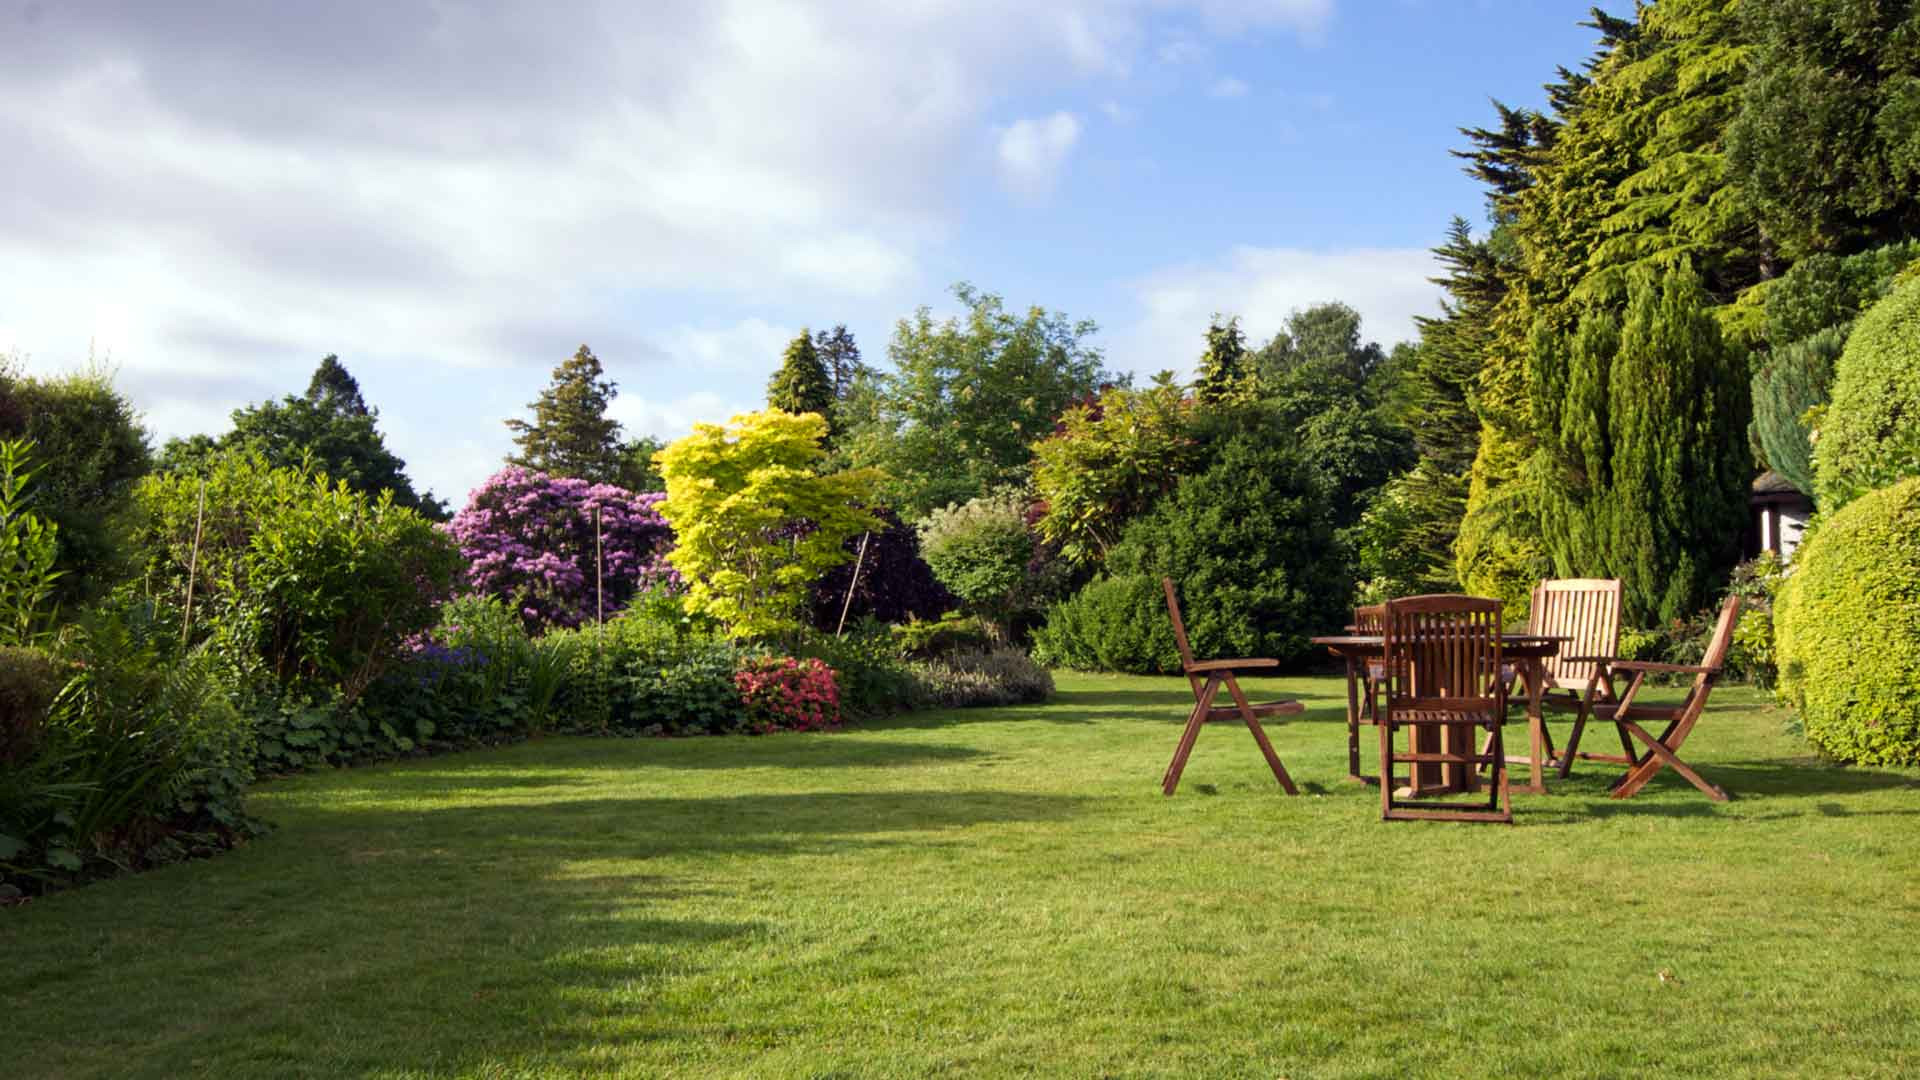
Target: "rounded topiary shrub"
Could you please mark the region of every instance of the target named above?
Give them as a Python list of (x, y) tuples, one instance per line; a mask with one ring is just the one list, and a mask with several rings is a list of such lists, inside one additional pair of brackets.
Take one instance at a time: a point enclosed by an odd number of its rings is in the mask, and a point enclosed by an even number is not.
[(1920, 277), (1907, 280), (1859, 318), (1835, 367), (1831, 400), (1821, 421), (1814, 457), (1815, 494), (1823, 509), (1836, 509), (1860, 493), (1920, 471), (1920, 369)]
[(1920, 479), (1910, 479), (1861, 497), (1819, 524), (1796, 553), (1795, 567), (1782, 588), (1774, 616), (1783, 695), (1799, 711), (1808, 740), (1823, 753), (1848, 762), (1878, 765), (1920, 765)]

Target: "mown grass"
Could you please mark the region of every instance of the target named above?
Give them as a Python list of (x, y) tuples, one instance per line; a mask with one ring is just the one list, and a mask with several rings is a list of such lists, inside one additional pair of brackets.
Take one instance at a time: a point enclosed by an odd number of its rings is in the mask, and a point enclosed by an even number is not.
[(1838, 769), (1813, 761), (1756, 693), (1723, 689), (1688, 747), (1698, 767), (1737, 796), (1716, 806), (1668, 774), (1628, 803), (1606, 800), (1604, 766), (1517, 803), (1516, 827), (1379, 822), (1374, 792), (1344, 783), (1343, 684), (1331, 679), (1276, 680), (1260, 689), (1307, 698), (1308, 716), (1271, 730), (1304, 794), (1281, 796), (1244, 729), (1210, 725), (1174, 799), (1157, 792), (1188, 694), (1175, 680), (1065, 676), (1050, 705), (911, 717), (835, 735), (620, 741), (568, 739), (263, 784), (254, 803), (279, 829), (235, 854), (61, 894), (0, 914), (0, 1037), (7, 1076), (1115, 1075), (1274, 1076), (1899, 1076), (1920, 1073), (1920, 772)]

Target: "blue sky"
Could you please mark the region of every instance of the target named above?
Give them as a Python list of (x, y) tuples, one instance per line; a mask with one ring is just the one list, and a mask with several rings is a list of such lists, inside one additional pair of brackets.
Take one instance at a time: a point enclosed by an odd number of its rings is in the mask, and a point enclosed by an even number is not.
[(1241, 315), (1252, 337), (1268, 337), (1293, 307), (1340, 298), (1362, 310), (1369, 335), (1391, 344), (1436, 303), (1427, 251), (1455, 213), (1480, 221), (1480, 194), (1445, 152), (1491, 115), (1488, 98), (1535, 105), (1556, 64), (1576, 65), (1592, 49), (1584, 3), (1451, 3), (1390, 0), (1097, 0), (796, 4), (751, 0), (643, 5), (486, 0), (456, 8), (365, 0), (318, 6), (0, 1), (0, 30), (16, 61), (0, 67), (0, 134), (17, 162), (0, 192), (0, 345), (47, 372), (105, 355), (159, 436), (223, 430), (234, 406), (300, 389), (319, 356), (337, 351), (356, 375), (417, 480), (456, 500), (494, 468), (509, 442), (504, 427), (578, 343), (591, 343), (622, 388), (615, 412), (631, 429), (668, 436), (756, 405), (783, 342), (802, 326), (848, 322), (871, 360), (882, 361), (892, 321), (923, 303), (943, 311), (954, 280), (1096, 320), (1111, 364), (1140, 372), (1189, 368), (1211, 311)]

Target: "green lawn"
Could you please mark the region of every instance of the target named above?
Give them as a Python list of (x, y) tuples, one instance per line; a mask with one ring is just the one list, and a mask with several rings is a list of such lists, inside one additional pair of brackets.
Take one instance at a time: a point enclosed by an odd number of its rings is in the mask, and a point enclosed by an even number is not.
[(1604, 765), (1542, 797), (1517, 795), (1515, 827), (1378, 822), (1376, 793), (1346, 783), (1338, 680), (1278, 680), (1261, 688), (1309, 699), (1307, 716), (1270, 729), (1303, 794), (1283, 797), (1243, 728), (1209, 725), (1174, 799), (1157, 791), (1188, 693), (1176, 680), (1066, 676), (1052, 705), (912, 716), (835, 735), (616, 741), (573, 738), (263, 784), (254, 803), (279, 829), (232, 855), (95, 885), (0, 913), (0, 1075), (54, 1075), (893, 1075), (1622, 1076), (1910, 1076), (1920, 1072), (1920, 773), (1835, 769), (1812, 760), (1753, 691), (1722, 690), (1686, 749), (1736, 800), (1713, 805), (1669, 773), (1624, 804), (1606, 799)]

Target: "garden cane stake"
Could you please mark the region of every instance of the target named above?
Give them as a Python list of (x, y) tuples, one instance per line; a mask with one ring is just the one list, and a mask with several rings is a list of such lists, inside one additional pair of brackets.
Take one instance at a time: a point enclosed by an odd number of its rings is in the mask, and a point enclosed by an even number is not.
[(863, 536), (843, 607), (836, 630), (836, 637), (842, 637), (844, 633), (844, 626), (863, 563), (871, 533), (869, 530)]

